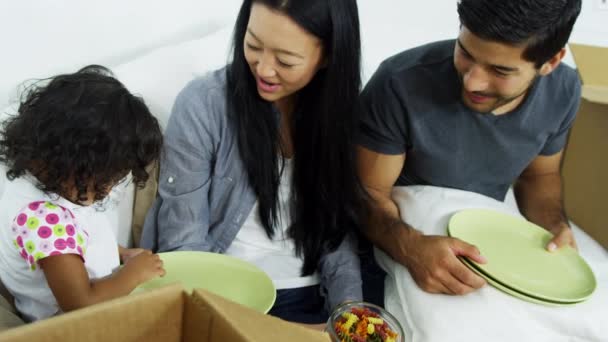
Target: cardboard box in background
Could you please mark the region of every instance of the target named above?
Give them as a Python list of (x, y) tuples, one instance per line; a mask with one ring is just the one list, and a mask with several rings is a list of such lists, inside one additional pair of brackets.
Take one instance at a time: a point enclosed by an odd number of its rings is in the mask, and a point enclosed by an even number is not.
[(570, 49), (573, 54), (583, 84), (581, 105), (570, 134), (563, 165), (564, 191), (566, 211), (571, 219), (604, 247), (608, 249), (608, 48), (597, 47), (577, 44), (570, 44)]
[(175, 285), (121, 298), (6, 331), (0, 334), (0, 341), (5, 342), (43, 342), (47, 341), (78, 342), (124, 341), (129, 342), (139, 341), (146, 342), (260, 342), (265, 341), (316, 342), (330, 342), (327, 334), (311, 330), (258, 312), (227, 300), (203, 290), (196, 290), (189, 296), (180, 285)]

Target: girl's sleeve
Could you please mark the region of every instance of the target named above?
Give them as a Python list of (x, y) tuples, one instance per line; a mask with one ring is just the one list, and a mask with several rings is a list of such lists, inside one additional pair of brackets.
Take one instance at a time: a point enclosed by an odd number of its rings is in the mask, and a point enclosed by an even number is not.
[(76, 219), (71, 211), (63, 207), (47, 201), (36, 201), (29, 204), (18, 212), (12, 223), (13, 241), (16, 250), (33, 271), (38, 268), (38, 261), (49, 256), (68, 254), (75, 254), (80, 256), (84, 263), (88, 241), (88, 233), (79, 226)]

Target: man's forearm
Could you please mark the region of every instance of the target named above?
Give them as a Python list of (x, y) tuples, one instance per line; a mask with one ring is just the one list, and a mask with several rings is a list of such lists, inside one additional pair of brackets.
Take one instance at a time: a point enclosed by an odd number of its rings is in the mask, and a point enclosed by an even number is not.
[(390, 199), (383, 198), (379, 199), (376, 197), (371, 206), (371, 214), (366, 228), (365, 233), (369, 240), (375, 245), (387, 253), (394, 259), (404, 265), (407, 249), (407, 243), (411, 237), (420, 233), (403, 221), (400, 217), (397, 205)]
[(541, 226), (549, 230), (553, 230), (562, 225), (568, 225), (568, 220), (564, 208), (563, 202), (562, 179), (560, 173), (550, 173), (552, 174), (538, 175), (519, 178), (514, 187), (515, 194), (519, 208), (522, 213), (528, 220)]

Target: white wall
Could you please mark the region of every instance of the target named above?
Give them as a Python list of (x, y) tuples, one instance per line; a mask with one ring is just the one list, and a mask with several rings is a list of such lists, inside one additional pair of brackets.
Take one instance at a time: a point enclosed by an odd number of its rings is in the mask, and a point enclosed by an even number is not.
[(177, 0), (165, 1), (143, 0), (105, 0), (97, 1), (75, 0), (0, 0), (0, 108), (4, 107), (9, 99), (15, 100), (16, 85), (29, 78), (40, 78), (63, 72), (71, 72), (84, 65), (95, 63), (112, 67), (161, 46), (185, 41), (202, 36), (234, 21), (241, 0)]
[(607, 46), (608, 48), (608, 7), (600, 11), (599, 6), (600, 0), (583, 0), (583, 4), (581, 13), (571, 37), (571, 41), (574, 42), (594, 45)]
[[(61, 72), (71, 71), (86, 64), (97, 63), (113, 67), (159, 47), (198, 38), (224, 26), (233, 24), (241, 0), (179, 0), (165, 1), (143, 0), (114, 0), (94, 1), (72, 0), (0, 0), (0, 109), (9, 101), (16, 99), (16, 86), (28, 78), (42, 78)], [(456, 35), (458, 23), (455, 7), (456, 0), (434, 0), (424, 1), (402, 0), (359, 0), (365, 65), (364, 80), (368, 77), (382, 59), (403, 49), (437, 39), (445, 39)], [(608, 46), (608, 10), (597, 10), (597, 0), (584, 0), (582, 13), (573, 33), (572, 41)]]

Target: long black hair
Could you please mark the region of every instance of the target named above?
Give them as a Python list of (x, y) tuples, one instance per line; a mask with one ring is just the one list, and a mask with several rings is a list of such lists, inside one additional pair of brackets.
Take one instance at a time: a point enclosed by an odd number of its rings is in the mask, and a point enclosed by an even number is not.
[(356, 174), (354, 136), (357, 127), (358, 97), (361, 85), (360, 72), (360, 42), (357, 0), (245, 0), (240, 10), (234, 30), (232, 63), (227, 70), (227, 97), (232, 119), (238, 132), (238, 146), (251, 184), (257, 196), (259, 215), (264, 228), (269, 237), (273, 236), (278, 216), (278, 196), (282, 167), (279, 120), (270, 103), (262, 99), (258, 94), (254, 77), (245, 59), (243, 46), (252, 4), (259, 3), (288, 16), (297, 24), (323, 42), (326, 66), (319, 70), (307, 86), (300, 90), (290, 124), (293, 139), (294, 159), (292, 202), (292, 224), (287, 233), (295, 240), (296, 254), (304, 258), (302, 274), (307, 275), (314, 272), (323, 253), (335, 250), (349, 232), (359, 227), (364, 209), (364, 191)]
[(72, 74), (65, 74), (31, 84), (23, 95), (17, 114), (4, 122), (0, 135), (0, 160), (8, 166), (7, 177), (13, 179), (29, 172), (37, 178), (41, 190), (71, 199), (71, 187), (75, 186), (77, 190), (77, 202), (87, 201), (87, 190), (92, 184), (96, 200), (101, 200), (107, 193), (108, 189), (131, 171), (135, 184), (142, 188), (149, 176), (146, 167), (159, 157), (162, 144), (162, 134), (159, 124), (149, 111), (142, 99), (132, 95), (104, 66), (90, 65)]
[(577, 18), (581, 10), (581, 0), (461, 0), (458, 4), (458, 11), (461, 23), (474, 34), (484, 39), (516, 45), (523, 44), (527, 45), (523, 57), (539, 68), (561, 50), (566, 45)]

